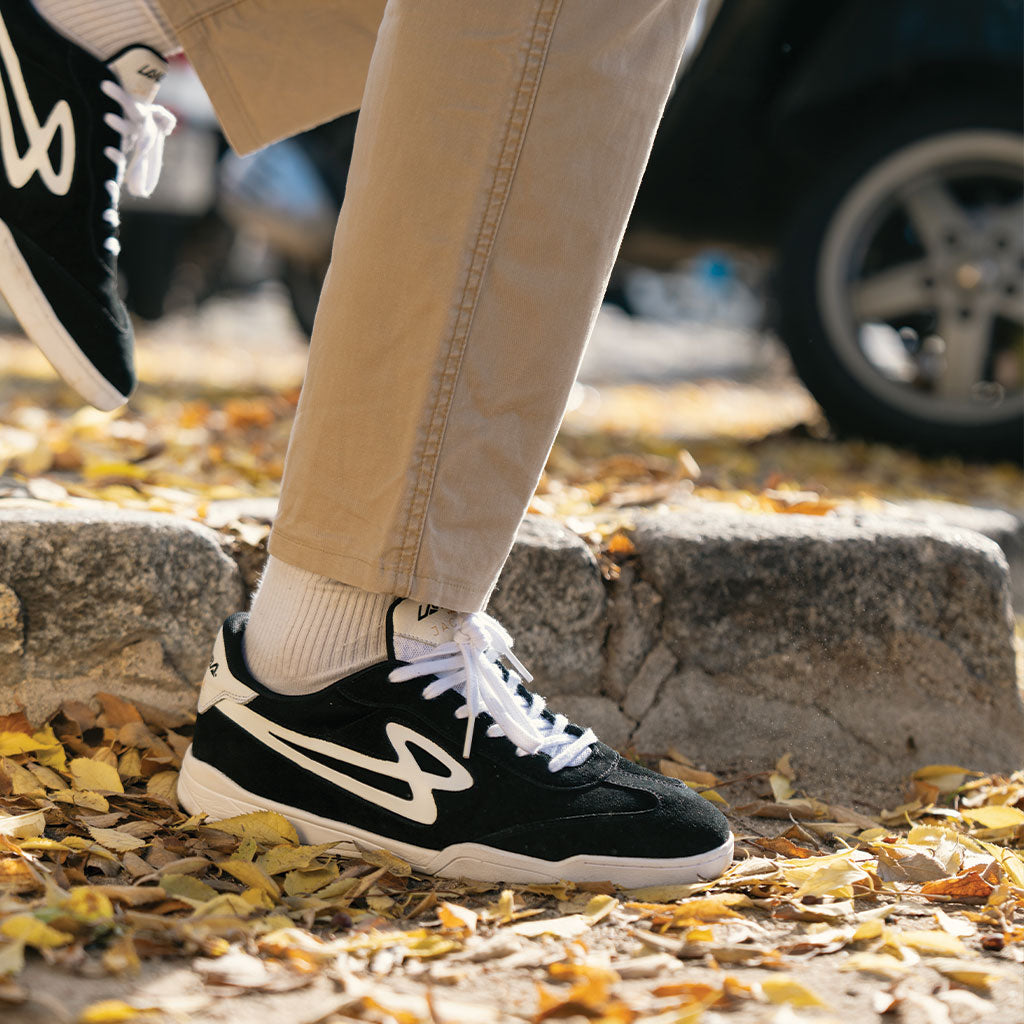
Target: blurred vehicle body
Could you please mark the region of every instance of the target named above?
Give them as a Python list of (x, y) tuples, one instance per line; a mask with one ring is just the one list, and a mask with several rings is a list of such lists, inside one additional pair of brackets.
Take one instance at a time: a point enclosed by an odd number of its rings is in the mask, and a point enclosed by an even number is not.
[(1021, 0), (711, 0), (705, 24), (669, 103), (623, 247), (624, 261), (668, 265), (690, 247), (711, 244), (763, 249), (774, 263), (774, 323), (791, 352), (798, 372), (838, 430), (937, 451), (956, 450), (981, 457), (1020, 456), (1024, 434), (1024, 246)]
[[(1023, 0), (704, 0), (624, 240), (620, 265), (669, 268), (696, 251), (752, 250), (771, 264), (770, 319), (791, 352), (796, 369), (837, 430), (937, 452), (956, 451), (981, 458), (1020, 457), (1024, 443), (1024, 111)], [(204, 114), (190, 69), (180, 65), (163, 91), (182, 124), (167, 143), (167, 166), (152, 206), (127, 209), (124, 226), (129, 308), (147, 317), (226, 289), (277, 276), (285, 283), (301, 326), (309, 333), (329, 258), (336, 209), (341, 206), (357, 117), (353, 114), (244, 158), (227, 155), (207, 100)], [(263, 248), (259, 270), (238, 273), (237, 251), (255, 238)], [(738, 293), (715, 280), (716, 303)], [(703, 260), (711, 270), (729, 266), (727, 259)]]

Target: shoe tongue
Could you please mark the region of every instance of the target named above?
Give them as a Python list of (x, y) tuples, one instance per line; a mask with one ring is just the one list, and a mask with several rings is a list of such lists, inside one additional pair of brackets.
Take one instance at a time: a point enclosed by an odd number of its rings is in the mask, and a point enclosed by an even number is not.
[(117, 55), (108, 62), (108, 67), (115, 73), (125, 90), (141, 102), (152, 103), (156, 96), (158, 88), (168, 71), (168, 65), (155, 51), (147, 47), (141, 46), (126, 49)]
[(409, 599), (404, 599), (393, 604), (389, 612), (390, 622), (389, 633), (392, 659), (409, 662), (414, 658), (429, 653), (432, 648), (451, 640), (461, 618), (460, 614)]

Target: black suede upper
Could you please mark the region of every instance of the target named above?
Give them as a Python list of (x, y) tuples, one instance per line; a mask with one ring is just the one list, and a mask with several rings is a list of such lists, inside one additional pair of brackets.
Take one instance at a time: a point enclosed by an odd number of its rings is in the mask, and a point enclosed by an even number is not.
[[(103, 152), (106, 147), (120, 148), (120, 134), (103, 121), (107, 113), (121, 115), (120, 105), (101, 91), (100, 83), (113, 77), (107, 66), (56, 32), (36, 12), (30, 0), (3, 0), (0, 15), (12, 42), (36, 119), (43, 124), (62, 100), (70, 106), (74, 132), (74, 170), (70, 188), (66, 195), (55, 195), (36, 172), (19, 188), (13, 187), (5, 168), (0, 167), (0, 220), (8, 226), (32, 274), (60, 322), (89, 359), (122, 394), (129, 394), (134, 384), (131, 323), (117, 293), (116, 257), (103, 245), (114, 229), (102, 218), (111, 198), (103, 182), (114, 178), (115, 166)], [(17, 152), (25, 155), (29, 142), (19, 113), (9, 67), (0, 62), (0, 78), (12, 116)], [(62, 161), (62, 132), (55, 133), (48, 155), (51, 166), (58, 169)]]
[[(472, 774), (473, 785), (459, 792), (435, 791), (439, 815), (433, 824), (420, 824), (348, 792), (265, 745), (214, 707), (199, 716), (193, 744), (193, 756), (217, 768), (251, 793), (398, 841), (436, 850), (460, 842), (474, 842), (551, 861), (579, 854), (651, 858), (695, 856), (721, 846), (729, 837), (728, 823), (716, 808), (681, 784), (627, 761), (601, 742), (581, 765), (550, 772), (548, 755), (519, 756), (508, 738), (485, 736), (492, 719), (486, 713), (477, 718), (469, 759), (461, 760), (467, 720), (454, 717), (465, 701), (452, 690), (430, 701), (421, 697), (429, 677), (395, 684), (387, 676), (400, 662), (382, 662), (308, 696), (282, 696), (266, 689), (248, 673), (241, 651), (246, 615), (229, 618), (223, 634), (230, 673), (258, 694), (246, 708), (284, 728), (390, 762), (397, 756), (384, 730), (390, 722), (405, 726), (438, 744)], [(408, 785), (317, 754), (324, 766), (399, 796), (409, 796)], [(427, 769), (444, 772), (436, 760), (417, 750), (417, 760)]]

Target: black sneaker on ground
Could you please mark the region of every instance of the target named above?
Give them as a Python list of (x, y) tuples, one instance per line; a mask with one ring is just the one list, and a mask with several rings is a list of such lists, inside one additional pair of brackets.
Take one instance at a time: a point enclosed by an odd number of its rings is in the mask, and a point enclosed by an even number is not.
[(118, 203), (122, 183), (139, 196), (153, 192), (159, 172), (164, 137), (173, 129), (174, 117), (151, 102), (167, 67), (160, 56), (146, 47), (129, 48), (102, 63), (55, 31), (35, 10), (30, 0), (3, 0), (0, 24), (0, 290), (23, 329), (70, 385), (98, 409), (110, 410), (124, 403), (135, 386), (131, 321), (117, 291)]
[(202, 688), (193, 744), (184, 759), (177, 793), (184, 809), (216, 819), (263, 809), (276, 810), (291, 821), (304, 843), (336, 842), (339, 853), (384, 847), (425, 873), (498, 882), (610, 881), (626, 888), (716, 878), (732, 860), (733, 841), (725, 818), (714, 806), (679, 783), (626, 761), (587, 731), (550, 712), (520, 681), (530, 677), (510, 652), (509, 636), (487, 615), (458, 616), (407, 600), (394, 602), (387, 616), (388, 658), (310, 695), (283, 696), (265, 688), (249, 674), (242, 651), (246, 614), (229, 617), (218, 637)]

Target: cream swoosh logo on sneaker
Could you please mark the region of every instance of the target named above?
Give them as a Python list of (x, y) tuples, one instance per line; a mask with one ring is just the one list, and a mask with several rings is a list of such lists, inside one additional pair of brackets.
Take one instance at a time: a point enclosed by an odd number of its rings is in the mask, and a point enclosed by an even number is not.
[[(394, 722), (387, 724), (385, 732), (397, 758), (392, 761), (373, 757), (328, 741), (290, 730), (263, 717), (245, 705), (223, 700), (216, 705), (219, 711), (245, 729), (262, 743), (286, 757), (294, 763), (356, 796), (420, 824), (432, 824), (437, 818), (438, 810), (434, 794), (439, 791), (457, 792), (468, 789), (474, 784), (469, 771), (440, 746), (411, 729)], [(408, 785), (412, 795), (403, 797), (385, 791), (331, 768), (303, 750)], [(423, 769), (417, 762), (412, 750), (414, 745), (448, 768), (449, 775), (440, 775)]]
[[(0, 80), (0, 154), (8, 180), (13, 188), (20, 189), (37, 173), (48, 190), (56, 196), (66, 195), (70, 188), (74, 172), (75, 138), (71, 108), (66, 100), (58, 100), (44, 122), (40, 124), (26, 87), (20, 62), (2, 17), (0, 15), (0, 56), (28, 146), (24, 154), (19, 153), (8, 90)], [(60, 168), (55, 170), (49, 152), (59, 130), (61, 138)]]

